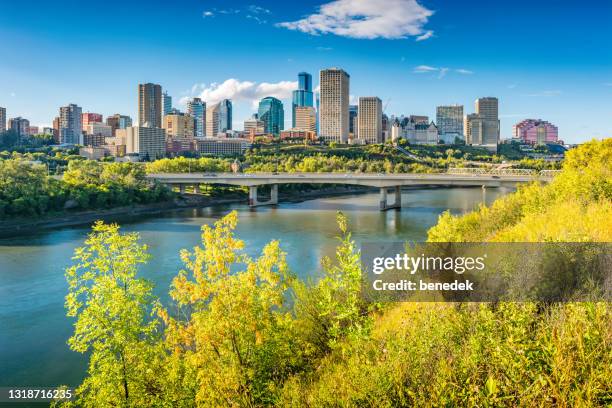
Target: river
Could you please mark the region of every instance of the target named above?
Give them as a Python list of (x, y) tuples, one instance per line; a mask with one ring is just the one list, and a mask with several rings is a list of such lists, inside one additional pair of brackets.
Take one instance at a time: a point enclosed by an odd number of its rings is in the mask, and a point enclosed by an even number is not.
[[(148, 244), (152, 260), (140, 270), (140, 275), (154, 282), (156, 294), (166, 301), (169, 283), (181, 268), (179, 253), (180, 248), (190, 248), (199, 243), (201, 225), (210, 223), (234, 209), (239, 213), (238, 236), (245, 241), (249, 254), (256, 255), (267, 242), (273, 239), (280, 239), (282, 248), (288, 253), (288, 264), (299, 277), (316, 277), (320, 270), (319, 264), (322, 255), (332, 255), (337, 242), (336, 211), (341, 210), (347, 215), (354, 238), (358, 242), (410, 240), (423, 242), (429, 227), (435, 224), (439, 214), (448, 209), (455, 213), (462, 213), (472, 210), (482, 199), (481, 188), (439, 188), (402, 191), (403, 210), (378, 211), (378, 194), (366, 194), (317, 199), (296, 203), (283, 203), (276, 207), (260, 207), (253, 209), (241, 204), (169, 211), (161, 214), (114, 219), (122, 225), (122, 231), (135, 231), (140, 234), (142, 242)], [(0, 386), (37, 386), (78, 385), (86, 372), (86, 359), (83, 355), (70, 351), (66, 342), (71, 333), (73, 321), (65, 316), (64, 299), (67, 288), (63, 270), (70, 264), (73, 250), (82, 244), (89, 230), (89, 226), (60, 228), (30, 235), (0, 240)], [(488, 189), (486, 198), (489, 203), (500, 195), (510, 191), (503, 189)]]

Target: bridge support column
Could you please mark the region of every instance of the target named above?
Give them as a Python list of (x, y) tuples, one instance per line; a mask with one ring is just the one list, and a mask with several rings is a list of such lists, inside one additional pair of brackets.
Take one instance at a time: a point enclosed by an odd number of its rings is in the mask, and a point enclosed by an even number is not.
[(273, 205), (278, 204), (278, 184), (272, 184), (271, 187), (270, 198), (268, 201), (262, 202), (258, 200), (258, 186), (249, 186), (249, 206), (252, 207), (266, 205)]
[(486, 205), (486, 185), (482, 185), (482, 204), (485, 205)]
[(200, 192), (200, 186), (199, 184), (195, 184), (194, 187), (194, 193), (196, 194), (200, 194), (201, 190)]
[(380, 198), (379, 207), (381, 211), (384, 211), (395, 208), (401, 208), (401, 186), (394, 186), (394, 202), (391, 204), (388, 203), (387, 198), (387, 192), (388, 188), (384, 187), (380, 188)]
[(187, 187), (183, 184), (179, 184), (179, 192), (182, 194), (186, 193), (185, 192), (185, 187)]

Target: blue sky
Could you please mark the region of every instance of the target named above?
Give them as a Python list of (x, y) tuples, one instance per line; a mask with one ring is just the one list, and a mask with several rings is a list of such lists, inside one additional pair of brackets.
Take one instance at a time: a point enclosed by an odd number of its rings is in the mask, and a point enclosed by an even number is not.
[[(351, 96), (380, 96), (388, 114), (426, 114), (434, 118), (436, 105), (459, 103), (465, 105), (466, 114), (473, 111), (473, 100), (481, 96), (498, 96), (503, 137), (510, 137), (512, 124), (524, 118), (541, 118), (559, 125), (560, 137), (569, 143), (612, 136), (612, 5), (609, 1), (517, 0), (512, 1), (404, 0), (266, 1), (108, 1), (103, 3), (71, 1), (4, 1), (0, 15), (0, 106), (6, 107), (8, 117), (24, 116), (37, 125), (50, 124), (61, 105), (75, 102), (90, 112), (128, 114), (136, 118), (138, 82), (157, 82), (173, 96), (176, 105), (181, 109), (180, 99), (201, 94), (210, 103), (227, 96), (233, 98), (235, 127), (242, 128), (242, 121), (255, 111), (254, 105), (259, 97), (271, 95), (287, 100), (301, 70), (313, 73), (315, 87), (322, 67), (341, 66), (351, 75)], [(285, 104), (286, 122), (290, 123), (289, 105)]]

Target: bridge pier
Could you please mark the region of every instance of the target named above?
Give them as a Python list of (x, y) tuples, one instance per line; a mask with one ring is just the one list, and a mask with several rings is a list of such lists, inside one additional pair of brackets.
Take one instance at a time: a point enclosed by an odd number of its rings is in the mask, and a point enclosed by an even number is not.
[(381, 211), (384, 211), (395, 208), (401, 208), (401, 186), (395, 186), (394, 189), (395, 195), (393, 204), (389, 204), (387, 198), (387, 193), (388, 187), (384, 187), (380, 188), (380, 198), (379, 207)]
[(278, 204), (278, 184), (271, 184), (271, 193), (269, 201), (262, 202), (258, 200), (258, 186), (249, 186), (249, 206), (251, 207), (267, 205), (273, 205)]
[(179, 184), (179, 190), (180, 194), (184, 194), (186, 189), (186, 185), (184, 184)]
[(201, 190), (200, 192), (200, 186), (199, 184), (195, 184), (194, 187), (194, 193), (196, 194), (200, 194)]
[(486, 185), (482, 185), (482, 204), (486, 206)]

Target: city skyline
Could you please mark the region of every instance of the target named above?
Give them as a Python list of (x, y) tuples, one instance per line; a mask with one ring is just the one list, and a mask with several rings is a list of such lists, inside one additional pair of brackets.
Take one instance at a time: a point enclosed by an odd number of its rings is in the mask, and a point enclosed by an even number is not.
[[(185, 111), (188, 98), (199, 97), (210, 106), (222, 99), (233, 99), (233, 128), (241, 130), (243, 121), (257, 111), (256, 102), (267, 96), (278, 97), (290, 112), (292, 91), (297, 89), (297, 73), (304, 71), (312, 74), (314, 88), (318, 88), (319, 71), (336, 65), (350, 74), (350, 104), (356, 104), (360, 96), (379, 96), (388, 115), (435, 115), (437, 106), (463, 104), (467, 115), (478, 97), (493, 96), (498, 97), (502, 139), (512, 137), (512, 126), (523, 119), (542, 118), (559, 126), (559, 138), (571, 143), (612, 135), (612, 122), (604, 119), (612, 115), (612, 56), (602, 52), (611, 33), (604, 16), (611, 6), (595, 2), (584, 8), (588, 22), (577, 21), (572, 6), (545, 1), (535, 4), (519, 1), (510, 8), (479, 2), (468, 5), (437, 1), (388, 0), (389, 10), (402, 10), (393, 27), (383, 24), (388, 15), (372, 13), (370, 1), (344, 0), (290, 4), (269, 1), (259, 4), (235, 2), (230, 10), (221, 2), (209, 1), (203, 4), (189, 1), (174, 9), (166, 7), (137, 8), (140, 2), (125, 5), (125, 14), (151, 20), (151, 27), (137, 32), (121, 25), (101, 24), (104, 13), (87, 13), (95, 30), (85, 33), (74, 27), (52, 23), (59, 10), (73, 16), (83, 15), (91, 5), (71, 7), (69, 2), (54, 6), (42, 2), (35, 9), (23, 4), (8, 4), (0, 20), (0, 32), (6, 46), (5, 56), (17, 53), (30, 58), (5, 59), (0, 65), (0, 106), (7, 108), (6, 118), (25, 117), (36, 127), (50, 126), (60, 107), (74, 102), (86, 112), (129, 115), (137, 122), (137, 83), (158, 83), (173, 99), (175, 107)], [(535, 15), (546, 13), (546, 29), (522, 23), (520, 31), (515, 28), (525, 6)], [(25, 26), (10, 17), (21, 13), (29, 18)], [(165, 22), (163, 33), (153, 29), (157, 20)], [(292, 115), (285, 114), (285, 129), (291, 128)], [(231, 27), (231, 35), (219, 36), (224, 28)], [(370, 22), (367, 29), (359, 25), (359, 19)], [(200, 44), (191, 41), (197, 31)], [(328, 20), (342, 22), (335, 28)], [(486, 16), (494, 15), (495, 26)]]

